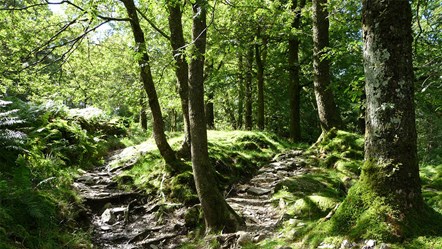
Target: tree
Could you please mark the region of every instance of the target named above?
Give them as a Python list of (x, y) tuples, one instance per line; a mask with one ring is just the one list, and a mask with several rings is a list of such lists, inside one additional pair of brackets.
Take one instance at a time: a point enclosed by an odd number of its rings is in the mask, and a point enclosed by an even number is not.
[[(298, 36), (291, 34), (288, 41), (289, 45), (288, 50), (289, 56), (288, 56), (290, 79), (289, 90), (290, 98), (289, 96), (290, 106), (290, 138), (293, 141), (299, 141), (301, 138), (300, 115), (300, 88), (299, 84), (300, 80), (299, 50), (300, 40)], [(294, 17), (291, 26), (296, 32), (300, 27), (301, 10), (305, 4), (305, 0), (292, 0), (292, 4), (291, 8), (294, 13)]]
[(321, 128), (323, 132), (328, 131), (334, 127), (340, 128), (342, 122), (339, 111), (336, 105), (330, 83), (330, 65), (329, 60), (327, 57), (327, 51), (329, 44), (329, 25), (327, 5), (327, 0), (313, 0), (313, 40), (314, 44), (313, 55), (313, 65), (314, 87), (319, 118), (320, 120)]
[[(258, 104), (257, 102), (258, 107), (257, 124), (259, 130), (264, 130), (265, 120), (265, 112), (264, 107), (265, 109), (264, 96), (264, 73), (266, 56), (266, 52), (267, 40), (265, 36), (261, 34), (261, 27), (258, 27), (257, 36), (257, 40), (262, 40), (262, 44), (256, 43), (255, 46), (255, 56), (257, 68), (257, 74)], [(261, 50), (261, 45), (263, 47)]]
[(367, 111), (365, 152), (366, 166), (361, 178), (361, 182), (366, 182), (367, 186), (378, 195), (386, 197), (389, 204), (397, 208), (404, 217), (398, 217), (400, 222), (406, 220), (411, 211), (423, 207), (417, 155), (414, 103), (414, 95), (412, 57), (412, 40), (411, 21), (412, 17), (410, 5), (407, 0), (399, 1), (391, 1), (363, 2), (364, 63), (366, 78)]
[(185, 42), (183, 33), (182, 18), (181, 1), (167, 1), (167, 5), (169, 13), (168, 19), (169, 23), (170, 34), (171, 34), (169, 39), (173, 50), (173, 56), (176, 62), (175, 69), (175, 73), (177, 80), (183, 115), (184, 121), (184, 126), (185, 134), (181, 149), (179, 150), (179, 154), (185, 158), (190, 157), (190, 127), (189, 120), (188, 87), (188, 69), (189, 67), (185, 55), (184, 51), (185, 47)]
[(136, 49), (139, 68), (140, 68), (140, 77), (143, 83), (144, 88), (147, 94), (153, 120), (153, 135), (160, 153), (168, 165), (172, 167), (176, 165), (176, 157), (174, 152), (168, 143), (164, 131), (164, 123), (160, 106), (152, 75), (144, 34), (139, 21), (136, 7), (133, 0), (122, 0), (126, 9), (127, 13), (130, 18), (130, 22), (132, 31), (136, 45)]
[(350, 234), (354, 237), (365, 238), (375, 236), (384, 241), (398, 241), (422, 228), (413, 227), (427, 222), (421, 190), (417, 157), (413, 83), (411, 13), (410, 3), (406, 0), (371, 1), (363, 0), (363, 11), (364, 64), (366, 79), (365, 87), (367, 96), (365, 148), (365, 162), (362, 168), (360, 179), (349, 191), (347, 197), (327, 224), (331, 225), (329, 232), (344, 234)]
[(192, 38), (194, 43), (193, 54), (190, 65), (189, 84), (189, 104), (192, 164), (194, 178), (197, 191), (204, 215), (205, 223), (208, 230), (232, 232), (237, 230), (242, 224), (242, 220), (240, 218), (227, 203), (215, 183), (214, 168), (210, 165), (208, 153), (207, 135), (204, 106), (204, 55), (206, 47), (206, 15), (207, 1), (203, 0), (197, 0), (192, 6), (194, 16), (193, 19)]
[(247, 52), (246, 57), (246, 63), (245, 84), (245, 126), (246, 130), (251, 130), (253, 127), (252, 111), (253, 91), (252, 85), (253, 65), (253, 47), (250, 47)]

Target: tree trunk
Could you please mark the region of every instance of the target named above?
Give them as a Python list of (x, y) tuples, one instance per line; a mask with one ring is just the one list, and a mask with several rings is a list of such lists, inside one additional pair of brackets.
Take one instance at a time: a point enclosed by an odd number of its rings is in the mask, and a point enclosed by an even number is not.
[(238, 72), (239, 70), (238, 79), (238, 87), (239, 93), (238, 106), (237, 108), (238, 112), (236, 128), (238, 129), (242, 129), (243, 125), (244, 113), (244, 101), (245, 95), (244, 76), (244, 72), (243, 74), (244, 67), (243, 58), (243, 54), (244, 53), (240, 52), (238, 58)]
[(182, 14), (180, 6), (181, 2), (168, 1), (168, 7), (169, 15), (168, 17), (170, 33), (170, 41), (173, 51), (173, 56), (176, 62), (175, 73), (177, 80), (177, 82), (183, 115), (184, 125), (184, 131), (185, 133), (183, 142), (181, 147), (178, 152), (178, 156), (185, 158), (190, 158), (190, 134), (189, 115), (188, 92), (188, 64), (185, 57), (185, 53), (184, 49), (185, 45), (185, 42), (183, 34), (182, 19)]
[(245, 126), (246, 130), (252, 130), (253, 126), (252, 109), (252, 86), (253, 64), (253, 47), (250, 47), (248, 51), (246, 60), (246, 64), (245, 87), (245, 108), (246, 106), (245, 115)]
[(144, 131), (147, 131), (147, 112), (146, 107), (145, 98), (144, 94), (141, 94), (140, 99), (140, 103), (141, 109), (139, 117), (139, 119), (141, 126)]
[[(289, 64), (290, 79), (289, 90), (290, 112), (290, 139), (293, 141), (300, 141), (301, 137), (300, 116), (300, 88), (299, 84), (300, 80), (299, 70), (300, 72), (299, 57), (299, 49), (300, 41), (297, 35), (291, 34), (289, 41), (289, 45), (288, 49), (289, 57), (288, 56)], [(291, 25), (292, 28), (298, 30), (300, 26), (301, 10), (305, 4), (305, 0), (292, 0), (292, 9), (294, 12), (294, 19)]]
[(133, 0), (122, 0), (126, 9), (127, 13), (131, 20), (130, 22), (136, 45), (136, 52), (141, 56), (137, 56), (140, 69), (140, 77), (148, 97), (148, 102), (151, 110), (153, 122), (153, 135), (157, 146), (162, 156), (168, 165), (174, 167), (176, 160), (175, 153), (168, 143), (164, 131), (164, 123), (157, 95), (151, 72), (144, 34), (141, 28), (135, 5)]
[(341, 128), (341, 124), (342, 122), (339, 111), (336, 105), (330, 84), (330, 67), (329, 59), (326, 58), (327, 53), (327, 49), (329, 45), (329, 25), (327, 5), (327, 0), (313, 0), (313, 40), (314, 44), (313, 55), (313, 65), (314, 87), (321, 128), (323, 132), (328, 131), (334, 127)]
[[(260, 44), (255, 44), (255, 52), (257, 68), (257, 78), (258, 86), (257, 84), (258, 92), (258, 112), (257, 121), (258, 129), (260, 130), (264, 130), (264, 126), (265, 112), (264, 107), (265, 109), (264, 98), (264, 61), (262, 57), (261, 56)], [(258, 38), (260, 38), (260, 29), (258, 29)], [(266, 43), (267, 42), (263, 42), (264, 48), (265, 50)]]
[[(334, 237), (337, 230), (341, 234), (351, 234), (356, 238), (379, 237), (385, 242), (403, 241), (405, 237), (416, 235), (421, 236), (423, 231), (436, 231), (435, 226), (439, 226), (436, 216), (432, 216), (428, 209), (424, 209), (424, 204), (421, 192), (417, 154), (414, 102), (412, 51), (411, 9), (408, 0), (364, 1), (363, 7), (364, 66), (366, 79), (366, 103), (365, 160), (359, 181), (349, 190), (348, 195), (329, 222), (333, 227), (330, 231)], [(323, 231), (319, 231), (320, 237), (324, 238)]]
[(207, 129), (213, 130), (214, 128), (215, 130), (214, 115), (214, 106), (213, 99), (214, 101), (214, 96), (213, 92), (209, 92), (207, 102), (205, 106), (206, 117), (207, 121)]
[(366, 96), (367, 100), (365, 156), (366, 164), (371, 166), (364, 169), (361, 180), (367, 182), (371, 190), (378, 195), (387, 197), (389, 201), (403, 213), (408, 214), (410, 210), (422, 207), (423, 203), (421, 192), (417, 154), (414, 102), (413, 74), (412, 61), (412, 37), (411, 22), (412, 16), (410, 6), (407, 0), (395, 1), (390, 0), (373, 2), (363, 1), (364, 64), (366, 79)]
[(243, 223), (239, 217), (227, 203), (223, 197), (217, 186), (214, 169), (209, 161), (207, 139), (207, 134), (204, 107), (204, 87), (203, 83), (204, 79), (204, 56), (206, 44), (206, 9), (207, 1), (203, 0), (196, 0), (192, 7), (194, 15), (192, 33), (195, 48), (190, 65), (189, 92), (189, 105), (191, 140), (191, 150), (193, 171), (196, 188), (203, 211), (207, 231), (219, 231), (232, 232), (237, 230)]

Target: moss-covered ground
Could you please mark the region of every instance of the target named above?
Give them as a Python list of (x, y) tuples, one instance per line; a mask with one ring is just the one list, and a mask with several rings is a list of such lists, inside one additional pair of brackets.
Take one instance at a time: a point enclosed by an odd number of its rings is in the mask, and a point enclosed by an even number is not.
[[(263, 132), (239, 131), (208, 131), (208, 137), (209, 155), (211, 163), (215, 168), (217, 177), (217, 184), (224, 191), (229, 191), (229, 187), (233, 184), (241, 181), (245, 181), (249, 178), (264, 164), (269, 162), (275, 154), (288, 148), (293, 145), (285, 140), (279, 138), (272, 134)], [(135, 187), (146, 191), (150, 194), (158, 195), (173, 201), (183, 203), (188, 205), (198, 203), (196, 192), (194, 186), (191, 163), (187, 161), (182, 162), (183, 170), (178, 174), (173, 174), (167, 170), (161, 157), (155, 146), (140, 152), (140, 147), (134, 147), (132, 152), (139, 155), (135, 164), (131, 169), (123, 173), (120, 178), (132, 178)], [(171, 134), (170, 142), (175, 149), (178, 149), (182, 140), (182, 135), (176, 134)], [(154, 141), (149, 141), (145, 144), (152, 144)]]
[(274, 196), (275, 204), (285, 203), (284, 208), (287, 217), (281, 226), (280, 231), (274, 238), (267, 239), (255, 245), (250, 245), (250, 248), (277, 248), (283, 246), (289, 246), (293, 248), (316, 248), (320, 246), (327, 248), (340, 248), (342, 243), (354, 244), (355, 248), (362, 248), (367, 240), (375, 240), (379, 249), (383, 245), (389, 248), (442, 248), (442, 206), (441, 165), (422, 164), (421, 169), (422, 189), (426, 206), (421, 210), (417, 210), (414, 216), (418, 218), (409, 224), (408, 234), (397, 234), (397, 229), (389, 222), (389, 217), (396, 215), (394, 208), (386, 204), (384, 199), (370, 194), (363, 182), (358, 182), (359, 175), (364, 164), (363, 159), (363, 140), (362, 136), (342, 131), (332, 130), (321, 142), (312, 147), (303, 155), (309, 163), (307, 173), (303, 175), (294, 177), (277, 186), (277, 191)]

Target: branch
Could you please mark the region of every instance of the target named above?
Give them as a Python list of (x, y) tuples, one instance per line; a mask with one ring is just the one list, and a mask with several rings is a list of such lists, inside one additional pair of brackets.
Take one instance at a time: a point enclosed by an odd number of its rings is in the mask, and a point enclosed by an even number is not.
[[(72, 2), (68, 0), (63, 0), (59, 2), (51, 2), (48, 0), (43, 0), (45, 1), (44, 3), (40, 3), (27, 6), (20, 7), (6, 8), (0, 8), (0, 11), (3, 10), (15, 11), (26, 10), (31, 8), (43, 6), (48, 5), (55, 5), (68, 4), (81, 11), (87, 13), (88, 11)], [(124, 18), (110, 17), (101, 15), (97, 15), (97, 17), (103, 20), (110, 21), (130, 21), (130, 18)]]
[(139, 8), (136, 8), (136, 10), (151, 26), (153, 28), (158, 32), (165, 38), (170, 41), (171, 40), (170, 36), (169, 36), (163, 31), (154, 24), (153, 21), (148, 18), (147, 17)]

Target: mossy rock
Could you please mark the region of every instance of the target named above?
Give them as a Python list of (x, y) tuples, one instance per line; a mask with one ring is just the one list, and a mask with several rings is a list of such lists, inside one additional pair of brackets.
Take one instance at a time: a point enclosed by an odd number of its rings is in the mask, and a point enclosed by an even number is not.
[(166, 193), (168, 193), (171, 198), (181, 202), (187, 205), (193, 205), (199, 202), (199, 200), (196, 192), (193, 174), (188, 171), (177, 175), (173, 177), (167, 185)]
[(292, 215), (303, 218), (319, 218), (323, 217), (336, 206), (340, 201), (334, 198), (318, 195), (310, 195), (303, 198), (298, 199), (293, 203), (289, 205), (287, 212)]

